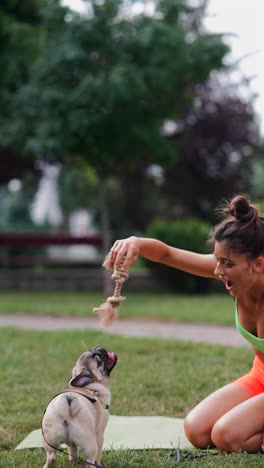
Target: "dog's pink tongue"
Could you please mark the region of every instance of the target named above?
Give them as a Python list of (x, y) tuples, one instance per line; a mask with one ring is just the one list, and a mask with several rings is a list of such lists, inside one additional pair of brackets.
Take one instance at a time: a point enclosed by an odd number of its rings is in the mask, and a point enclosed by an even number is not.
[(108, 363), (108, 367), (112, 367), (112, 366), (115, 361), (115, 356), (113, 352), (108, 352), (108, 359), (109, 359)]

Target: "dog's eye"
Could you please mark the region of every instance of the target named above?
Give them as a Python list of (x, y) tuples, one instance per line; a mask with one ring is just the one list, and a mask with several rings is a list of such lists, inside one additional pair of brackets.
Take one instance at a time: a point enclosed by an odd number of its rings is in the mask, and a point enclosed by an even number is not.
[(97, 354), (96, 354), (93, 356), (94, 358), (98, 363), (99, 364), (103, 363), (102, 362), (102, 358), (101, 355)]

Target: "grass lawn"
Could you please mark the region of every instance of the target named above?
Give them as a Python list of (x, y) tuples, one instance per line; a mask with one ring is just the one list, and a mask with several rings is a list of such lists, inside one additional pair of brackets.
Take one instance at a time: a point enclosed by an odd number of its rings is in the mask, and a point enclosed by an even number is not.
[[(100, 344), (118, 353), (119, 361), (111, 379), (112, 401), (111, 413), (117, 415), (157, 415), (175, 417), (183, 417), (187, 411), (210, 392), (240, 375), (249, 369), (252, 359), (252, 352), (247, 349), (239, 349), (169, 340), (125, 338), (92, 331), (34, 332), (8, 328), (0, 330), (1, 407), (0, 420), (0, 468), (38, 468), (44, 465), (45, 454), (42, 449), (13, 451), (15, 447), (32, 430), (39, 428), (43, 412), (51, 397), (63, 389), (67, 384), (71, 369), (80, 353), (92, 346)], [(176, 461), (170, 457), (171, 450), (126, 450), (104, 452), (102, 462), (108, 468), (170, 468), (176, 466)], [(182, 461), (179, 466), (198, 467), (207, 466), (216, 468), (231, 467), (263, 467), (263, 455), (234, 454), (230, 455), (219, 454), (200, 459)], [(70, 467), (64, 456), (58, 456), (58, 467)], [(179, 443), (175, 439), (175, 447)]]
[[(126, 301), (121, 305), (119, 310), (120, 319), (130, 317), (156, 318), (166, 320), (174, 320), (215, 323), (225, 325), (234, 323), (234, 305), (232, 300), (227, 293), (207, 295), (184, 295), (164, 293), (126, 293), (124, 286), (123, 294), (126, 295)], [(52, 315), (83, 316), (95, 315), (92, 311), (94, 307), (98, 307), (105, 299), (101, 293), (71, 292), (43, 292), (41, 291), (29, 292), (0, 291), (0, 313), (26, 313)]]

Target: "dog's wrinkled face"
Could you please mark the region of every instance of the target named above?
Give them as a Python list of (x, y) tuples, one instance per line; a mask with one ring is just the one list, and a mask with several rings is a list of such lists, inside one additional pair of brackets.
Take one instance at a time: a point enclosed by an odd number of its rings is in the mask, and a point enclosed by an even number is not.
[(104, 348), (100, 346), (97, 346), (88, 351), (84, 352), (79, 358), (72, 372), (72, 377), (70, 383), (72, 386), (83, 387), (93, 382), (107, 381), (109, 377), (111, 372), (115, 366), (117, 362), (117, 356), (114, 352), (109, 352)]

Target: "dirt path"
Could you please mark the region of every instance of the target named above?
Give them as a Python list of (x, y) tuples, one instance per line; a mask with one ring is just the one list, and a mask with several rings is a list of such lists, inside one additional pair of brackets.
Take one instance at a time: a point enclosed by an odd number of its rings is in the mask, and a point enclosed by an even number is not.
[[(208, 324), (167, 321), (161, 321), (138, 319), (121, 319), (113, 323), (111, 327), (103, 329), (105, 333), (133, 337), (154, 337), (166, 339), (166, 338), (215, 344), (234, 347), (249, 347), (248, 343), (239, 333), (234, 326), (216, 326)], [(10, 326), (22, 329), (39, 330), (65, 330), (72, 329), (102, 330), (98, 319), (90, 317), (86, 318), (41, 316), (22, 314), (17, 315), (13, 314), (0, 314), (0, 327), (5, 327)]]

